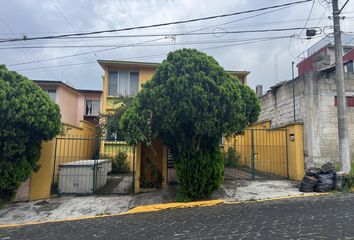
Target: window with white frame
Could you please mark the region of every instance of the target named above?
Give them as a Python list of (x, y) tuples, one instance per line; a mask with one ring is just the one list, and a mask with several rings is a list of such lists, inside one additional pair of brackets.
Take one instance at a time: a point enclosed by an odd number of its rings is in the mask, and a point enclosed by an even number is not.
[(86, 106), (85, 115), (88, 116), (98, 116), (100, 111), (100, 101), (98, 100), (86, 100)]
[(43, 89), (49, 96), (53, 101), (56, 101), (56, 89)]
[(110, 71), (109, 73), (108, 88), (108, 95), (111, 96), (134, 96), (137, 94), (138, 90), (139, 78), (139, 74), (138, 72), (118, 71), (119, 72)]

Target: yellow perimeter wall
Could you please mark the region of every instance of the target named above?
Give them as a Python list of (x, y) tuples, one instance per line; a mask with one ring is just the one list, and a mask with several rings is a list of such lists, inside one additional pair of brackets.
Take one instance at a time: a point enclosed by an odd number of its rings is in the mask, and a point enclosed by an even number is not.
[[(50, 197), (50, 193), (53, 177), (53, 170), (57, 173), (58, 163), (63, 163), (75, 160), (92, 158), (95, 149), (95, 145), (94, 141), (80, 144), (73, 144), (72, 141), (66, 140), (61, 140), (60, 138), (95, 138), (95, 126), (87, 121), (80, 121), (80, 127), (76, 127), (68, 124), (63, 123), (62, 134), (58, 135), (56, 140), (54, 139), (50, 141), (42, 143), (41, 156), (38, 163), (41, 166), (38, 172), (33, 172), (30, 179), (29, 200), (30, 201), (47, 198)], [(54, 181), (55, 183), (57, 180), (57, 174), (55, 174)], [(55, 158), (56, 164), (54, 162)]]
[[(302, 124), (294, 124), (275, 129), (270, 129), (270, 122), (264, 122), (255, 125), (247, 129), (243, 135), (239, 135), (225, 140), (224, 145), (224, 149), (226, 152), (229, 147), (233, 147), (240, 155), (239, 164), (245, 167), (252, 168), (252, 162), (251, 158), (252, 154), (252, 128), (253, 130), (254, 156), (255, 156), (254, 163), (255, 170), (266, 173), (282, 177), (288, 177), (293, 180), (301, 180), (304, 175), (304, 163), (303, 140), (303, 129)], [(295, 136), (290, 140), (291, 135)]]

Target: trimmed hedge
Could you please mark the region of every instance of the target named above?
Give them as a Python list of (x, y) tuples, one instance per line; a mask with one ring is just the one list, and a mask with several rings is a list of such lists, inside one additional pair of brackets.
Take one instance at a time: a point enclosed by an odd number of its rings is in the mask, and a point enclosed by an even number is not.
[(14, 196), (20, 184), (29, 178), (32, 171), (38, 170), (40, 166), (37, 163), (40, 156), (40, 150), (41, 142), (49, 140), (56, 136), (59, 132), (60, 128), (60, 112), (59, 108), (40, 87), (25, 77), (15, 72), (7, 70), (5, 66), (0, 65), (0, 199), (4, 202), (10, 201)]

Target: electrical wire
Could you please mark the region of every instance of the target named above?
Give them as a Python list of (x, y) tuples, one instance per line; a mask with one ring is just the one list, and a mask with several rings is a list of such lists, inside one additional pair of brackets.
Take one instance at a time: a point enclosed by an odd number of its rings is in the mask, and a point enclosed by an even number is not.
[[(53, 73), (46, 68), (37, 58), (35, 55), (30, 52), (30, 50), (26, 49), (22, 49), (23, 52), (29, 54), (27, 55), (35, 61), (31, 61), (41, 67), (41, 69), (55, 79), (57, 79), (56, 78)], [(0, 17), (0, 20), (10, 33), (14, 33), (13, 32), (6, 22), (5, 21), (5, 20)], [(24, 46), (25, 46), (25, 44), (21, 44)]]
[[(254, 33), (275, 32), (279, 32), (295, 30), (302, 29), (300, 28), (283, 28), (281, 29), (270, 29), (254, 30), (232, 31), (228, 31), (224, 30), (224, 31), (213, 32), (205, 33), (207, 32), (201, 33), (189, 33), (191, 34), (186, 33), (176, 34), (177, 35), (172, 34), (172, 36), (191, 35), (208, 35), (225, 34), (229, 34), (250, 33)], [(79, 45), (48, 45), (40, 46), (36, 45), (26, 46), (20, 46), (14, 45), (10, 46), (0, 47), (0, 50), (18, 49), (27, 48), (71, 48), (92, 47), (124, 47), (128, 44), (114, 45), (109, 45), (105, 44), (107, 45), (85, 45), (87, 46)], [(169, 47), (169, 44), (139, 44), (134, 46), (161, 46), (168, 45)], [(220, 39), (219, 41), (214, 41), (204, 42), (207, 43), (220, 43)], [(187, 43), (183, 43), (182, 45), (189, 44), (195, 44), (195, 42), (191, 42)], [(223, 40), (226, 41), (236, 41), (233, 39), (229, 40)], [(156, 36), (168, 36), (166, 35), (153, 35)], [(205, 43), (200, 41), (197, 43)], [(179, 45), (180, 43), (176, 44)]]
[[(315, 1), (313, 0), (312, 3), (308, 16), (304, 25), (303, 30), (302, 28), (299, 34), (300, 37), (306, 27), (308, 23), (312, 13), (314, 7)], [(294, 55), (292, 54), (290, 49), (291, 47), (291, 40), (293, 39), (289, 39), (288, 48), (288, 52), (289, 54), (292, 58), (294, 60), (296, 59)]]
[[(246, 41), (239, 42), (230, 44), (226, 44), (218, 46), (199, 48), (199, 50), (208, 50), (221, 48), (235, 46), (250, 44), (274, 40), (278, 39), (291, 38), (295, 36), (293, 35), (289, 35), (289, 36), (269, 37), (270, 38), (258, 39), (250, 39)], [(67, 64), (52, 66), (50, 67), (53, 68), (70, 67), (77, 66), (97, 64), (97, 62), (83, 62), (81, 63)], [(169, 52), (163, 52), (165, 53), (151, 55), (141, 56), (136, 57), (132, 56), (124, 58), (121, 58), (116, 61), (122, 61), (128, 59), (130, 60), (135, 59), (150, 57), (165, 56)], [(26, 68), (24, 69), (18, 69), (14, 71), (26, 71), (37, 70), (41, 68)]]
[[(51, 0), (52, 2), (52, 3), (58, 11), (68, 24), (70, 26), (74, 33), (78, 32), (77, 31), (74, 26), (69, 19), (64, 13), (57, 3), (56, 2), (55, 0)], [(96, 58), (98, 57), (96, 53), (92, 52), (92, 49), (89, 47), (87, 48), (91, 51), (92, 55)], [(81, 40), (84, 45), (87, 45), (85, 41)]]
[(79, 33), (69, 34), (55, 35), (35, 37), (29, 37), (25, 36), (22, 38), (17, 38), (4, 40), (0, 41), (0, 43), (4, 42), (27, 41), (43, 39), (54, 39), (58, 38), (78, 36), (93, 35), (105, 33), (119, 32), (126, 31), (141, 29), (152, 28), (156, 27), (174, 25), (188, 23), (208, 20), (227, 17), (255, 12), (261, 11), (288, 6), (308, 2), (313, 0), (303, 0), (299, 1), (293, 2), (283, 4), (270, 6), (261, 8), (225, 14), (211, 16), (178, 21), (170, 22), (155, 24), (139, 26), (123, 28), (119, 29), (113, 29), (97, 31)]
[[(166, 38), (157, 38), (159, 39), (155, 39), (142, 42), (128, 44), (123, 46), (117, 47), (107, 48), (99, 50), (95, 50), (94, 52), (101, 52), (113, 50), (120, 48), (133, 46), (150, 42), (159, 41), (164, 39)], [(82, 52), (80, 53), (74, 54), (57, 57), (50, 58), (38, 60), (37, 62), (54, 61), (52, 60), (64, 59), (79, 56), (87, 55), (91, 53), (92, 52)], [(30, 64), (34, 62), (32, 61), (28, 61), (30, 62), (24, 62), (13, 64), (9, 64), (6, 66), (17, 66), (21, 65)]]

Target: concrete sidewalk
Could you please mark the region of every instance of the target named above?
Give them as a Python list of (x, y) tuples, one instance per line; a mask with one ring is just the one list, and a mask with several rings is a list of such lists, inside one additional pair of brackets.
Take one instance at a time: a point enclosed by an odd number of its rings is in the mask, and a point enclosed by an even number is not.
[[(89, 216), (93, 216), (122, 213), (127, 211), (135, 207), (140, 206), (163, 203), (169, 203), (173, 202), (177, 191), (177, 186), (172, 186), (167, 190), (159, 190), (128, 196), (130, 195), (83, 196), (79, 197), (73, 196), (54, 197), (50, 199), (40, 201), (16, 203), (8, 206), (0, 210), (0, 225), (5, 224), (10, 224), (31, 222), (57, 220), (69, 218), (77, 218)], [(218, 199), (228, 202), (234, 202), (258, 200), (281, 197), (304, 195), (310, 195), (301, 193), (298, 190), (296, 182), (281, 180), (265, 180), (261, 181), (225, 181), (220, 190), (215, 193), (212, 199)]]

